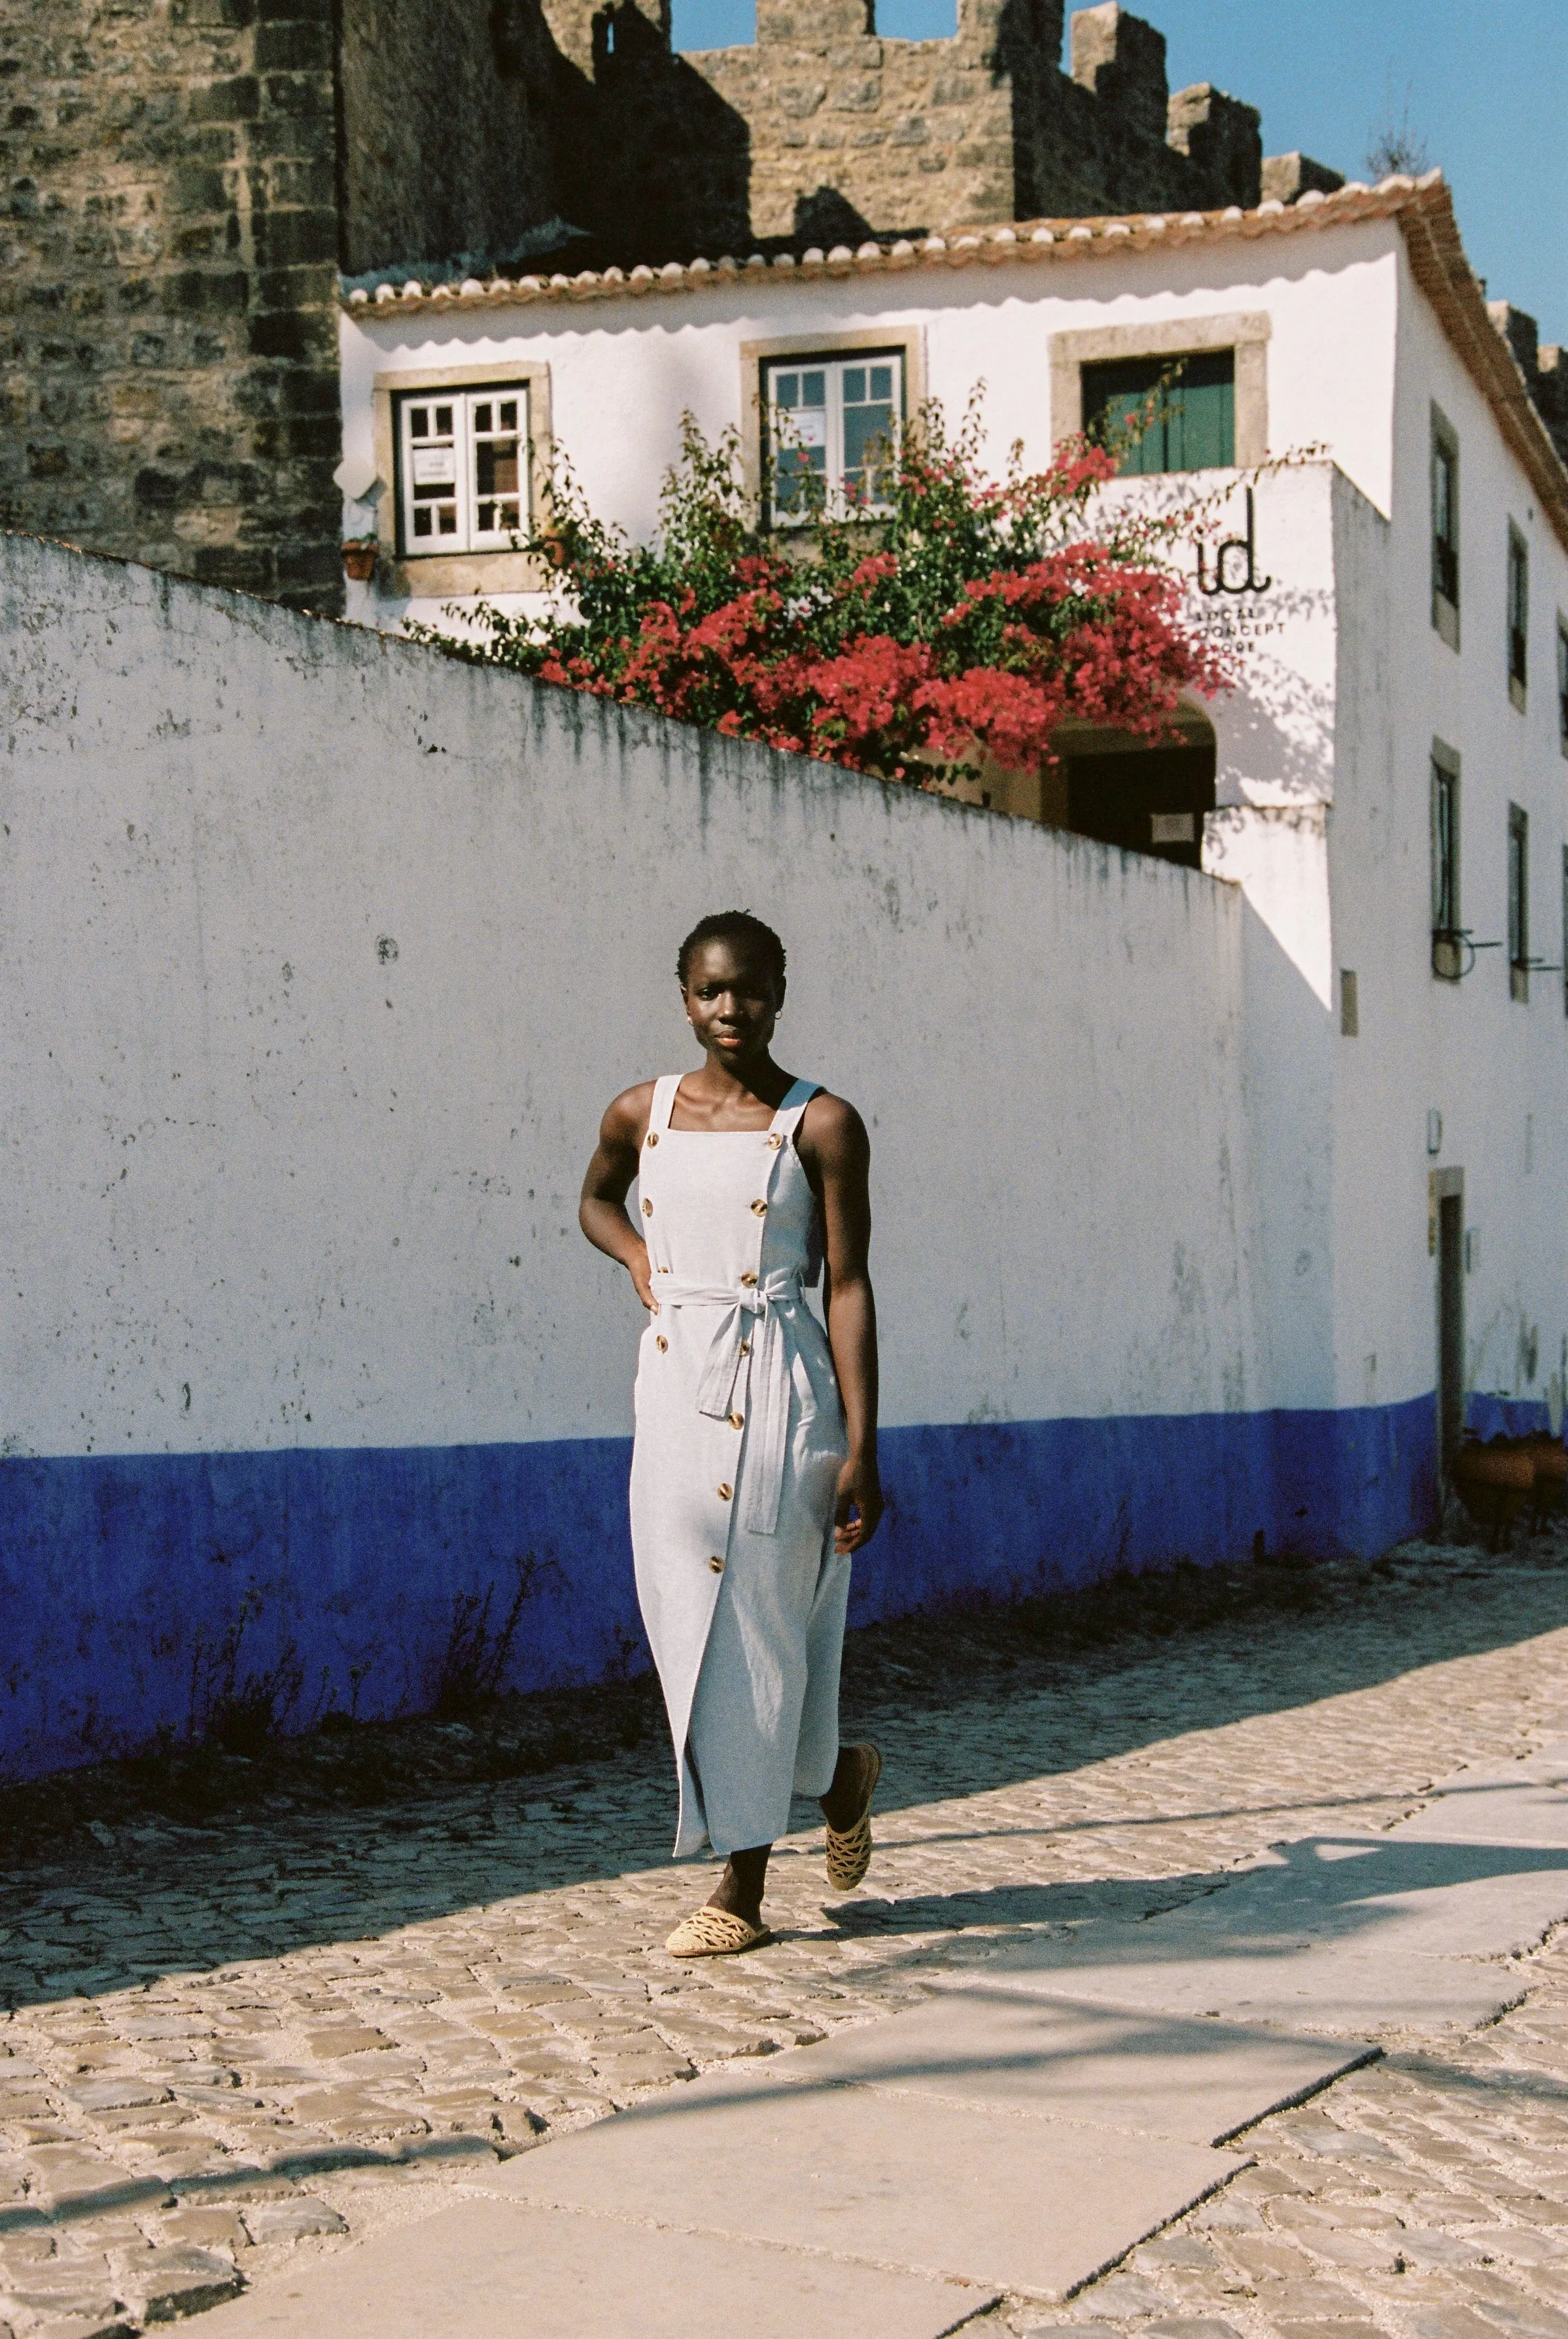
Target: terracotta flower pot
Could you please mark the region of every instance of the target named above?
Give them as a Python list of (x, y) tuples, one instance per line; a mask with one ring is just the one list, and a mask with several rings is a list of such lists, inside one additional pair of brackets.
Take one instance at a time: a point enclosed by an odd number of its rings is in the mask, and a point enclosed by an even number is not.
[(1464, 1446), (1454, 1461), (1453, 1476), (1455, 1491), (1473, 1520), (1490, 1528), (1494, 1548), (1498, 1548), (1522, 1507), (1534, 1495), (1536, 1482), (1534, 1454), (1526, 1443), (1500, 1438), (1488, 1445), (1474, 1443)]
[(366, 544), (345, 543), (341, 548), (346, 574), (351, 580), (368, 582), (374, 577), (380, 547), (373, 543)]
[(1526, 1442), (1534, 1470), (1533, 1526), (1539, 1530), (1550, 1517), (1568, 1507), (1568, 1450), (1560, 1438), (1553, 1438), (1549, 1433), (1537, 1433)]

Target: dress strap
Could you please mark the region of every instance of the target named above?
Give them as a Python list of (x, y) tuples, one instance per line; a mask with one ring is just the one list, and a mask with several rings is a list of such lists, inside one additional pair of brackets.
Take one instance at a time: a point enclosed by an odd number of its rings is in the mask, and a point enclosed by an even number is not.
[(675, 1100), (683, 1075), (676, 1073), (659, 1077), (656, 1081), (648, 1124), (648, 1132), (663, 1134), (668, 1130)]
[(772, 1130), (792, 1136), (806, 1106), (822, 1087), (821, 1083), (797, 1079), (786, 1092), (775, 1112), (771, 1126)]

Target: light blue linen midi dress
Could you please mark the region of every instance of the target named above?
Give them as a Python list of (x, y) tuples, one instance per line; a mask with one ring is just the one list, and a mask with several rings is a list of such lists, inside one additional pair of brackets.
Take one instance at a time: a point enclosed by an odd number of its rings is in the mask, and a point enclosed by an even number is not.
[(818, 1797), (830, 1786), (838, 1753), (838, 1689), (851, 1559), (833, 1551), (833, 1515), (838, 1475), (847, 1451), (841, 1402), (826, 1337), (802, 1294), (820, 1276), (821, 1245), (815, 1200), (794, 1141), (800, 1118), (818, 1084), (796, 1081), (764, 1131), (694, 1132), (669, 1127), (679, 1074), (658, 1080), (639, 1164), (639, 1209), (657, 1305), (639, 1345), (630, 1506), (637, 1593), (666, 1700), (680, 1785), (676, 1857), (709, 1844), (719, 1854), (771, 1842), (788, 1830), (792, 1792)]

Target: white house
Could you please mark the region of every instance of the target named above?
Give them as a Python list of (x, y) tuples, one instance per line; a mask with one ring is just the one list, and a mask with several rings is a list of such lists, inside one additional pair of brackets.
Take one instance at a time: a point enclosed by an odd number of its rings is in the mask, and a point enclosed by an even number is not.
[(1248, 1089), (1264, 1214), (1259, 1296), (1276, 1408), (1335, 1414), (1346, 1488), (1380, 1483), (1365, 1529), (1389, 1527), (1386, 1440), (1430, 1446), (1435, 1388), (1452, 1446), (1466, 1399), (1473, 1426), (1560, 1418), (1568, 1371), (1568, 479), (1464, 258), (1440, 173), (1242, 212), (1021, 224), (929, 242), (537, 281), (356, 289), (341, 312), (347, 534), (377, 534), (380, 557), (351, 614), (386, 627), (482, 595), (508, 606), (543, 582), (508, 545), (525, 494), (534, 510), (557, 449), (565, 451), (597, 513), (646, 535), (685, 410), (709, 433), (737, 428), (760, 491), (770, 426), (818, 444), (831, 493), (870, 432), (932, 393), (955, 416), (981, 382), (991, 445), (1042, 459), (1054, 439), (1186, 358), (1185, 429), (1152, 432), (1139, 467), (1188, 475), (1116, 493), (1223, 492), (1207, 542), (1193, 545), (1194, 607), (1249, 646), (1243, 689), (1193, 716), (1188, 751), (1139, 760), (1079, 740), (1061, 777), (997, 798), (999, 806), (1183, 861), (1242, 886), (1248, 908)]

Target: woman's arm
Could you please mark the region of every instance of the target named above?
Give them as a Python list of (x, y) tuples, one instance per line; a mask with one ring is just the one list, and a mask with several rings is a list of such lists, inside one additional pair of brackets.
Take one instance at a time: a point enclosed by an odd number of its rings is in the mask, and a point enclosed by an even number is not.
[(637, 1174), (640, 1152), (652, 1106), (653, 1083), (644, 1083), (617, 1096), (605, 1113), (597, 1147), (585, 1178), (579, 1207), (579, 1226), (591, 1243), (626, 1268), (644, 1307), (656, 1313), (646, 1242), (625, 1209), (626, 1196)]
[(845, 1414), (849, 1453), (840, 1475), (835, 1508), (835, 1547), (852, 1553), (871, 1540), (884, 1509), (877, 1466), (878, 1367), (875, 1307), (868, 1264), (871, 1227), (868, 1135), (858, 1113), (842, 1100), (819, 1093), (803, 1116), (801, 1152), (822, 1207), (824, 1232), (827, 1330)]

